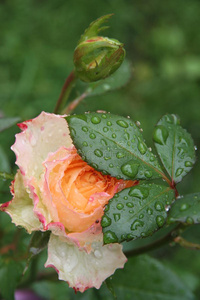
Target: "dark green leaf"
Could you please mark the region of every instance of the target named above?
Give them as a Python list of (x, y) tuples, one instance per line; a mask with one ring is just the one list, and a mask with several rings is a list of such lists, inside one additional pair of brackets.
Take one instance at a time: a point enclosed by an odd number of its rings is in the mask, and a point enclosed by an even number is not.
[(16, 287), (22, 276), (23, 268), (22, 264), (19, 262), (14, 261), (9, 258), (5, 258), (4, 261), (2, 257), (0, 257), (0, 293), (4, 298), (6, 300), (14, 300), (14, 292)]
[[(117, 295), (117, 299), (130, 300), (132, 299), (137, 300), (195, 300), (195, 297), (189, 288), (179, 278), (176, 274), (157, 260), (146, 255), (142, 255), (130, 259), (125, 266), (124, 270), (117, 270), (114, 275), (112, 281), (115, 290)], [(110, 300), (114, 298), (108, 292), (104, 291), (104, 295), (102, 295), (104, 300)]]
[(154, 130), (153, 139), (155, 143), (155, 146), (162, 162), (173, 182), (177, 183), (181, 181), (184, 176), (190, 171), (193, 166), (195, 162), (195, 153), (194, 144), (191, 135), (184, 129), (180, 126), (180, 122), (179, 118), (175, 115), (164, 115), (158, 123)]
[(14, 125), (19, 121), (20, 121), (20, 118), (18, 117), (12, 117), (14, 118), (10, 117), (12, 118), (0, 118), (0, 132)]
[(118, 178), (129, 179), (150, 179), (162, 177), (162, 171), (156, 158), (147, 147), (145, 143), (142, 135), (139, 129), (134, 122), (130, 119), (106, 113), (89, 113), (84, 115), (75, 115), (67, 117), (67, 120), (69, 125), (71, 136), (76, 147), (79, 151), (78, 152), (82, 157), (85, 160), (96, 169), (103, 172)]
[(177, 199), (174, 204), (173, 204), (169, 213), (168, 219), (168, 223), (170, 224), (176, 222), (181, 222), (189, 224), (195, 224), (200, 223), (200, 193), (196, 193), (194, 194), (189, 194)]
[(104, 238), (104, 244), (108, 243), (121, 242), (125, 240), (129, 241), (130, 240), (151, 235), (155, 231), (164, 225), (167, 217), (167, 211), (174, 197), (174, 191), (168, 187), (154, 184), (140, 184), (117, 193), (109, 202), (105, 209), (105, 212), (101, 224), (103, 228)]
[(87, 93), (89, 93), (89, 96), (99, 95), (113, 90), (121, 88), (127, 84), (130, 80), (132, 75), (131, 63), (130, 65), (129, 61), (125, 60), (118, 70), (112, 75), (107, 78), (103, 80), (101, 80), (96, 83), (91, 83), (89, 86), (89, 90), (88, 88)]
[(24, 271), (24, 273), (27, 269), (30, 261), (33, 257), (37, 255), (46, 248), (49, 240), (50, 235), (50, 231), (43, 232), (39, 231), (37, 231), (33, 233), (28, 249), (28, 258), (26, 267)]

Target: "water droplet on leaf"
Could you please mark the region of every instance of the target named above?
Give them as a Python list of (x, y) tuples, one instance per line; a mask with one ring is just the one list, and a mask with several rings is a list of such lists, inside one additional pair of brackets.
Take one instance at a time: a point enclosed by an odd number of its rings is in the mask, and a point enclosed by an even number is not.
[(124, 128), (128, 128), (128, 123), (123, 120), (119, 120), (115, 122), (120, 126)]
[(167, 128), (162, 125), (157, 125), (159, 126), (156, 126), (154, 130), (153, 137), (154, 142), (159, 144), (162, 145), (166, 144), (167, 139), (169, 135), (169, 133), (167, 129)]
[(156, 222), (159, 227), (162, 227), (164, 224), (165, 220), (163, 216), (160, 215), (156, 217)]
[(94, 124), (99, 124), (101, 122), (101, 118), (99, 116), (95, 116), (91, 118), (91, 122)]
[(101, 150), (97, 149), (94, 151), (94, 154), (98, 157), (102, 157), (103, 156), (103, 152)]
[(104, 235), (103, 239), (105, 244), (113, 243), (117, 243), (118, 241), (118, 239), (115, 233), (111, 231), (108, 231), (104, 233)]
[(95, 139), (96, 137), (97, 136), (93, 133), (92, 133), (88, 136), (92, 139)]
[(144, 226), (144, 222), (140, 220), (136, 220), (132, 223), (131, 227), (131, 231), (132, 229), (133, 231), (138, 229), (138, 227), (143, 227)]
[(147, 198), (149, 194), (149, 193), (148, 189), (144, 187), (132, 187), (129, 192), (129, 194), (131, 197), (135, 197), (143, 200)]
[(102, 218), (101, 225), (103, 228), (110, 226), (112, 222), (110, 218), (108, 216), (104, 215)]
[(118, 210), (122, 210), (124, 207), (125, 206), (121, 203), (118, 203), (116, 206), (116, 207)]
[(129, 161), (128, 163), (124, 164), (121, 168), (122, 173), (127, 176), (131, 178), (133, 178), (137, 175), (139, 167), (139, 164), (134, 161)]
[(120, 214), (114, 214), (114, 218), (115, 222), (119, 221), (121, 216)]

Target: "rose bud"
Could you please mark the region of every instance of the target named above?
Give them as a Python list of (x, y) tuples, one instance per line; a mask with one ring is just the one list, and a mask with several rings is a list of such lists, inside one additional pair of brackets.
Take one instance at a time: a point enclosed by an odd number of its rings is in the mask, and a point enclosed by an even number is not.
[(106, 37), (98, 36), (98, 32), (108, 27), (99, 28), (100, 25), (112, 15), (108, 15), (98, 19), (92, 23), (82, 36), (80, 41), (74, 52), (74, 61), (75, 69), (77, 77), (83, 81), (87, 82), (91, 82), (100, 80), (105, 78), (109, 76), (113, 73), (119, 68), (123, 61), (125, 56), (125, 51), (123, 47), (123, 44), (116, 40), (112, 39)]

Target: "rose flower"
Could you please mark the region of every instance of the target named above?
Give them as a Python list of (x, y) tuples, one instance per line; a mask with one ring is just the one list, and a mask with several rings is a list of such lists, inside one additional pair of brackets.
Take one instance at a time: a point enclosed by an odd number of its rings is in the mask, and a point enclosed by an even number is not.
[(65, 281), (77, 291), (82, 291), (92, 287), (99, 288), (104, 280), (112, 274), (116, 268), (123, 268), (126, 258), (122, 251), (122, 245), (116, 244), (103, 245), (103, 236), (100, 222), (104, 212), (104, 207), (115, 194), (123, 189), (135, 185), (134, 181), (118, 180), (108, 175), (103, 175), (94, 169), (81, 159), (73, 145), (66, 120), (61, 116), (42, 112), (39, 116), (34, 119), (18, 124), (22, 132), (16, 135), (16, 140), (12, 148), (16, 155), (16, 163), (19, 168), (11, 187), (13, 197), (11, 201), (1, 205), (1, 209), (8, 213), (16, 225), (22, 226), (30, 233), (34, 231), (52, 231), (48, 245), (48, 258), (45, 266), (55, 268), (59, 275), (59, 279)]

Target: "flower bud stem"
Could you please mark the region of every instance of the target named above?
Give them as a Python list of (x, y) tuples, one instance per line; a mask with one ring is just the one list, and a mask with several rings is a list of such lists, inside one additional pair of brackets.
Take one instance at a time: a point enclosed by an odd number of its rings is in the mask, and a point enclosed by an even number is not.
[(69, 96), (72, 89), (74, 85), (75, 80), (77, 79), (75, 74), (74, 69), (69, 75), (66, 80), (63, 86), (59, 97), (56, 104), (54, 111), (54, 113), (62, 113), (63, 108), (64, 108)]
[(69, 104), (66, 108), (65, 110), (64, 108), (63, 114), (71, 114), (74, 110), (81, 102), (82, 100), (86, 98), (89, 94), (88, 92), (84, 92), (84, 93), (79, 96), (79, 97), (75, 99), (70, 103)]

